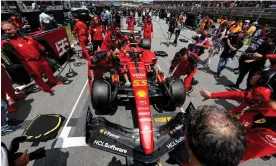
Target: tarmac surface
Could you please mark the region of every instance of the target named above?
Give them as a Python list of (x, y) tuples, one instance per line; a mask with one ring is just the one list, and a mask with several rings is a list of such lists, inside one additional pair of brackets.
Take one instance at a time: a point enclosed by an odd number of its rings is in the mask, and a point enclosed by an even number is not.
[[(125, 158), (117, 155), (90, 147), (85, 144), (84, 130), (85, 118), (88, 107), (92, 109), (93, 115), (97, 116), (92, 108), (88, 90), (87, 69), (87, 64), (80, 66), (76, 66), (72, 65), (73, 70), (79, 74), (72, 78), (68, 78), (67, 84), (61, 85), (54, 87), (55, 91), (53, 95), (40, 91), (36, 93), (30, 94), (25, 100), (19, 101), (14, 104), (17, 108), (17, 113), (9, 113), (8, 117), (13, 119), (22, 120), (22, 127), (16, 131), (2, 137), (2, 142), (9, 146), (11, 140), (15, 137), (21, 135), (28, 124), (39, 114), (61, 114), (66, 118), (62, 126), (56, 139), (46, 142), (41, 142), (37, 147), (32, 147), (32, 143), (24, 143), (20, 145), (19, 151), (23, 151), (27, 149), (31, 152), (36, 149), (44, 146), (48, 152), (45, 158), (35, 161), (31, 161), (28, 165), (41, 166), (85, 166), (89, 165), (94, 166), (122, 166), (126, 164)], [(220, 79), (216, 80), (213, 75), (217, 68), (219, 56), (215, 56), (212, 60), (211, 65), (209, 70), (204, 69), (200, 63), (199, 68), (194, 78), (199, 81), (198, 85), (194, 86), (194, 91), (186, 99), (186, 101), (182, 108), (185, 110), (191, 100), (196, 107), (203, 104), (216, 104), (227, 109), (231, 109), (238, 105), (238, 102), (227, 100), (209, 100), (202, 102), (202, 98), (199, 93), (200, 89), (204, 88), (211, 92), (231, 90), (228, 86), (236, 81), (237, 77), (233, 72), (233, 68), (236, 68), (238, 64), (238, 57), (231, 61), (229, 67), (223, 71)], [(167, 34), (168, 26), (163, 19), (158, 22), (153, 21), (154, 30), (151, 49), (154, 51), (165, 51), (169, 56), (165, 58), (159, 57), (157, 63), (167, 76), (170, 62), (177, 51), (186, 46), (190, 43), (183, 43), (179, 41), (176, 47), (172, 45), (167, 46)], [(132, 120), (133, 109), (123, 107), (119, 107), (117, 111), (113, 116), (104, 116), (112, 122), (115, 122), (121, 125), (129, 127), (133, 127), (133, 118)], [(251, 160), (239, 165), (244, 166), (269, 166), (276, 165), (276, 159), (272, 157), (269, 161), (264, 161), (260, 159)], [(179, 39), (186, 39), (191, 40), (191, 37), (197, 33), (188, 29), (184, 29), (181, 33)], [(65, 78), (69, 68), (67, 64), (58, 77), (61, 80)], [(161, 160), (162, 165), (169, 166), (166, 162), (168, 156), (165, 155)], [(167, 116), (156, 112), (152, 107), (153, 116)], [(202, 60), (207, 59), (208, 51), (205, 51), (205, 54), (201, 56)], [(74, 57), (78, 63), (85, 60)], [(243, 90), (245, 87), (245, 81), (240, 86)], [(170, 43), (175, 39), (173, 35)], [(126, 30), (126, 25), (121, 28)], [(125, 22), (125, 18), (121, 21)]]

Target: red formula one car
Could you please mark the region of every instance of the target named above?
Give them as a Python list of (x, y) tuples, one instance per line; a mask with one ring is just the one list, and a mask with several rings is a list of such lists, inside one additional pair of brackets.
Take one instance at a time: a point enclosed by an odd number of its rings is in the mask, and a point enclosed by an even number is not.
[[(132, 87), (126, 87), (124, 78), (119, 74), (111, 74), (109, 78), (103, 79), (97, 79), (93, 80), (91, 101), (94, 109), (99, 111), (116, 110), (118, 104), (127, 104), (135, 105), (138, 119), (138, 129), (131, 129), (112, 123), (101, 117), (93, 118), (91, 112), (88, 110), (86, 128), (86, 141), (90, 146), (118, 154), (142, 163), (154, 163), (162, 156), (172, 150), (183, 142), (184, 139), (181, 122), (181, 118), (176, 118), (165, 125), (158, 128), (153, 128), (152, 115), (150, 106), (156, 104), (164, 110), (174, 111), (177, 106), (184, 104), (186, 97), (186, 93), (182, 79), (166, 79), (162, 71), (154, 69), (157, 59), (156, 54), (148, 50), (138, 47), (134, 49), (130, 49), (125, 46), (125, 55), (120, 57), (120, 63), (127, 68), (128, 75), (132, 83)], [(146, 43), (148, 39), (141, 39), (141, 46)]]

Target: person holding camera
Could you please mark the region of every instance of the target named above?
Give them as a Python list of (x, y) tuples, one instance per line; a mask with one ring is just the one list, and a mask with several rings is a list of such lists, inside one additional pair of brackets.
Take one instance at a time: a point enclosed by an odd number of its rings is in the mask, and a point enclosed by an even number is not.
[(220, 56), (220, 58), (217, 69), (217, 72), (214, 77), (217, 79), (219, 78), (222, 71), (222, 70), (226, 68), (231, 58), (233, 59), (235, 55), (239, 48), (240, 49), (243, 45), (243, 33), (239, 33), (235, 35), (231, 35), (227, 37), (222, 40), (224, 47), (224, 49)]

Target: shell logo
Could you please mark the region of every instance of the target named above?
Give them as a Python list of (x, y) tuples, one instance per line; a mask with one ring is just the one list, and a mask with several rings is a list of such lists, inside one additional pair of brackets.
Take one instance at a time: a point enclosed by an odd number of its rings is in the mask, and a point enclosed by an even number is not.
[(103, 134), (104, 133), (104, 129), (100, 129), (99, 133), (100, 131), (100, 134)]
[(147, 95), (146, 91), (142, 90), (138, 90), (136, 94), (137, 96), (141, 98), (145, 98)]

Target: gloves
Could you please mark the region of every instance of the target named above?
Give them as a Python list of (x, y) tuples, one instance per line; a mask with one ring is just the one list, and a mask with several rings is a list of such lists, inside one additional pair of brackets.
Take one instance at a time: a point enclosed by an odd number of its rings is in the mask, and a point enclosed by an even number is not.
[(126, 87), (130, 87), (131, 85), (131, 84), (128, 80), (125, 84)]
[(169, 74), (170, 76), (173, 71), (174, 69), (175, 68), (171, 66), (169, 69)]

